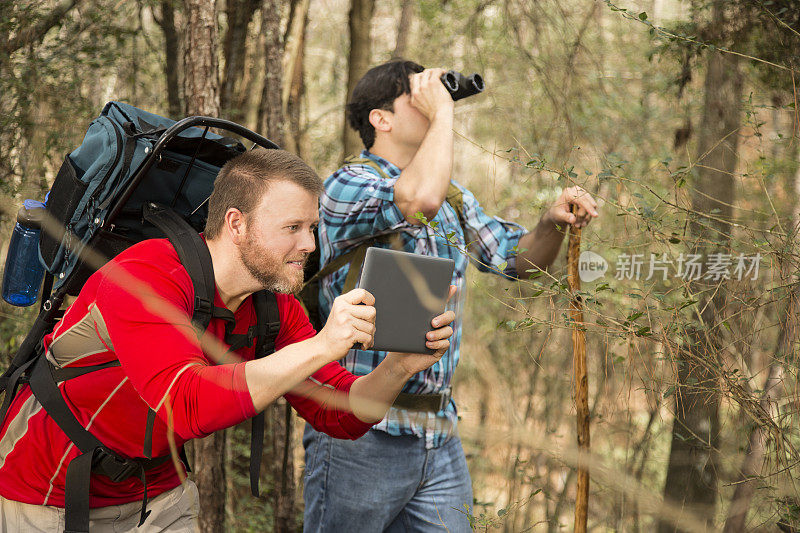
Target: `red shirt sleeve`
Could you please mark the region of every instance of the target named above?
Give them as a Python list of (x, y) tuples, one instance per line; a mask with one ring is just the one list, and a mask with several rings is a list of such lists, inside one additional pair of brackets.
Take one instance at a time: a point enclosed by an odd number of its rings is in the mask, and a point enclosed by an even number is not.
[(172, 424), (176, 433), (184, 439), (200, 437), (240, 422), (255, 414), (244, 376), (244, 363), (214, 365), (205, 357), (190, 319), (194, 303), (189, 301), (194, 292), (188, 274), (178, 261), (173, 249), (166, 243), (165, 248), (152, 262), (140, 257), (120, 260), (110, 264), (103, 279), (98, 286), (93, 314), (101, 337), (111, 344), (108, 348), (114, 351), (126, 375), (137, 392), (166, 424), (167, 418), (165, 403), (169, 403), (172, 410)]
[[(357, 377), (346, 370), (339, 363), (333, 362), (322, 367), (307, 380), (302, 388), (314, 394), (292, 393), (286, 394), (285, 398), (296, 411), (317, 430), (324, 432), (336, 438), (349, 439), (357, 439), (367, 432), (373, 424), (363, 422), (350, 412), (348, 397), (351, 386)], [(295, 297), (279, 294), (278, 298), (281, 315), (281, 330), (276, 341), (276, 349), (313, 337), (316, 333)]]

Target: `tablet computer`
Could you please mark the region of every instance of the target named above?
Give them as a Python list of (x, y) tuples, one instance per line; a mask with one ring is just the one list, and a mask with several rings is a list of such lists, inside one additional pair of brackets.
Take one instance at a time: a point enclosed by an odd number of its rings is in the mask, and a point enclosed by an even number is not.
[(454, 260), (422, 255), (375, 247), (370, 247), (366, 253), (358, 286), (374, 294), (376, 311), (376, 330), (372, 350), (431, 354), (435, 352), (426, 347), (426, 333), (432, 329), (431, 320), (444, 312), (454, 269)]

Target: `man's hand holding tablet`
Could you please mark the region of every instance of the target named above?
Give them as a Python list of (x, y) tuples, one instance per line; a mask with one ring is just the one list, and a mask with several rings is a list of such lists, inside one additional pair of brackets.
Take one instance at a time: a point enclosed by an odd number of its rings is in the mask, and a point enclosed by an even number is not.
[[(453, 333), (451, 325), (455, 318), (454, 312), (449, 310), (436, 316), (431, 320), (430, 329), (426, 334), (425, 347), (434, 352), (429, 354), (389, 352), (380, 364), (369, 374), (360, 377), (351, 386), (349, 397), (350, 410), (361, 420), (373, 423), (380, 421), (409, 378), (437, 362), (451, 345), (449, 339)], [(336, 353), (340, 359), (358, 342), (368, 347), (372, 347), (375, 329), (375, 297), (365, 289), (355, 289), (336, 298), (327, 322), (316, 338), (326, 344), (328, 353)], [(456, 286), (450, 286), (448, 299), (456, 293)]]
[(337, 356), (334, 360), (344, 357), (350, 349), (359, 344), (365, 349), (369, 349), (373, 345), (376, 313), (374, 296), (366, 290), (358, 288), (335, 298), (326, 325), (319, 331), (319, 336), (326, 346)]
[[(415, 374), (428, 368), (437, 362), (444, 354), (450, 346), (449, 338), (454, 334), (451, 325), (455, 318), (455, 314), (451, 309), (433, 318), (430, 325), (433, 329), (426, 334), (426, 347), (435, 351), (431, 354), (388, 352), (386, 359), (396, 359), (397, 365), (407, 373), (409, 378)], [(448, 301), (455, 295), (457, 289), (456, 285), (450, 285)]]

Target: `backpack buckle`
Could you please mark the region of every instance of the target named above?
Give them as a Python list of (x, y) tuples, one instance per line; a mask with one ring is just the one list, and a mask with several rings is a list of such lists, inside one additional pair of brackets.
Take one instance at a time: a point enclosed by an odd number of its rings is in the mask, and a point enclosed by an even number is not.
[(104, 447), (97, 448), (97, 450), (93, 466), (98, 472), (107, 476), (114, 482), (118, 483), (136, 474), (141, 467), (139, 464), (131, 460), (123, 458), (112, 451)]
[(198, 313), (202, 313), (211, 316), (213, 308), (213, 303), (206, 299), (199, 296), (195, 296), (194, 315), (198, 315)]

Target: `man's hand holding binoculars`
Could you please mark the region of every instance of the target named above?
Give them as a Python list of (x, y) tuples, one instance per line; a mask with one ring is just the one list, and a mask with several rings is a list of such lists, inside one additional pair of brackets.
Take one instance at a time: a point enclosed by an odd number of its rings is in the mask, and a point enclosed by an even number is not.
[(411, 104), (421, 112), (429, 121), (433, 122), (437, 114), (443, 112), (452, 117), (454, 107), (453, 100), (441, 80), (446, 71), (441, 68), (432, 68), (411, 75), (409, 79), (411, 92)]

